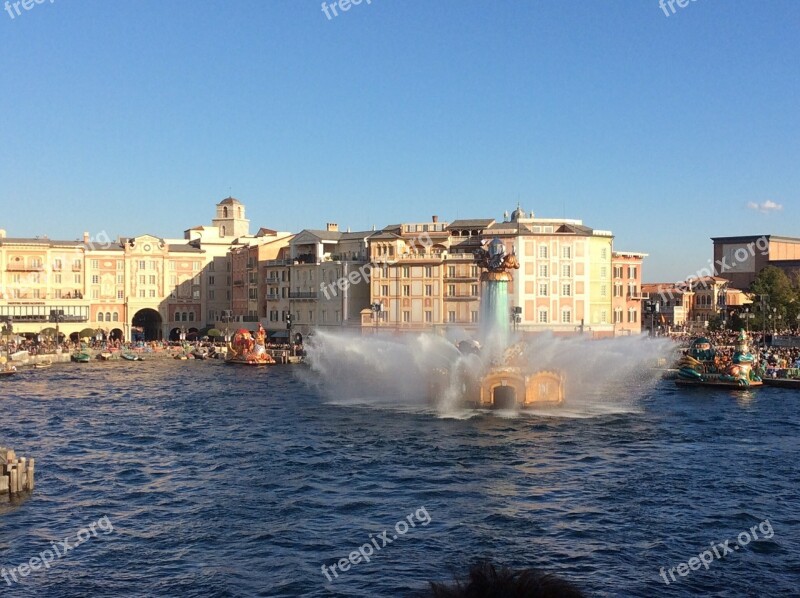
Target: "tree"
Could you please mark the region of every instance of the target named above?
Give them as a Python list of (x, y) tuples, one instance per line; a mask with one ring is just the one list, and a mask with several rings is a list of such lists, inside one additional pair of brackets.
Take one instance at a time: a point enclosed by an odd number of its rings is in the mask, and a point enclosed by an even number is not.
[(760, 328), (768, 329), (774, 324), (773, 320), (778, 319), (776, 327), (797, 323), (797, 317), (800, 312), (800, 292), (783, 270), (774, 266), (767, 266), (759, 272), (750, 288), (757, 316), (755, 325)]

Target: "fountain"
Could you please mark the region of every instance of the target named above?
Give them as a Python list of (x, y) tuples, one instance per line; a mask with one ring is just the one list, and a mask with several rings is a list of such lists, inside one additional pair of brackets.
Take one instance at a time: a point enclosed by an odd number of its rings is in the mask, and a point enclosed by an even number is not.
[(478, 364), (463, 361), (457, 362), (456, 368), (437, 368), (434, 372), (430, 393), (435, 397), (452, 388), (452, 378), (462, 380), (461, 395), (462, 404), (483, 408), (517, 409), (559, 404), (564, 401), (564, 376), (560, 372), (532, 367), (534, 361), (529, 345), (520, 341), (512, 344), (509, 332), (510, 309), (508, 297), (508, 286), (513, 280), (511, 271), (520, 267), (515, 253), (506, 253), (504, 244), (498, 237), (476, 252), (477, 263), (483, 270), (481, 277), (481, 318), (480, 343), (461, 342), (458, 347), (462, 353), (480, 355), (481, 366), (474, 368)]

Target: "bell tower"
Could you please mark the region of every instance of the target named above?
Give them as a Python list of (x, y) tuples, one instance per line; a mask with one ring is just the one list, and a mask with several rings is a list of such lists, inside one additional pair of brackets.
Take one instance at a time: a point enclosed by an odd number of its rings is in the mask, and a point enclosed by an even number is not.
[(233, 238), (249, 235), (249, 221), (245, 217), (245, 205), (233, 197), (229, 197), (224, 199), (216, 205), (216, 216), (212, 221), (212, 225), (218, 227), (220, 236), (224, 238)]

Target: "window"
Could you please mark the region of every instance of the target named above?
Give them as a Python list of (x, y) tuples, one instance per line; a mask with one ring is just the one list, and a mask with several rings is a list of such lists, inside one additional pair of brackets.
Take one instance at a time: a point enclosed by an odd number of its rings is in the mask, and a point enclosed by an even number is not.
[(451, 309), (448, 313), (448, 322), (450, 323), (454, 323), (457, 321), (456, 318), (456, 311), (452, 310)]
[(473, 323), (477, 323), (478, 321), (478, 312), (477, 310), (473, 310), (472, 312), (471, 310), (471, 322)]
[(613, 268), (614, 278), (622, 278), (623, 272), (623, 267), (621, 266), (614, 266)]
[(62, 270), (62, 260), (60, 259), (55, 259), (52, 264), (52, 270), (54, 271), (58, 271)]
[(213, 301), (215, 298), (215, 291), (210, 289), (208, 292), (208, 299)]
[(81, 282), (81, 274), (75, 274), (74, 277), (74, 283), (76, 284), (80, 284)]
[(97, 317), (97, 321), (101, 322), (104, 321), (104, 316), (103, 312), (98, 312)]
[(92, 275), (92, 276), (91, 280), (92, 284), (99, 284), (100, 280), (99, 276), (97, 275)]
[(146, 270), (146, 262), (145, 260), (142, 260), (138, 261), (138, 269), (144, 270), (145, 268)]
[(55, 274), (53, 277), (55, 285), (56, 284), (61, 284), (62, 282), (62, 278), (61, 274)]
[(149, 292), (149, 297), (151, 298), (155, 298), (156, 296), (156, 292), (154, 289), (150, 289)]
[(477, 278), (478, 276), (478, 267), (474, 265), (472, 266), (471, 267), (471, 275), (473, 278)]
[(638, 318), (638, 315), (636, 310), (632, 308), (631, 307), (628, 311), (628, 323), (636, 323)]
[(408, 278), (410, 275), (410, 268), (407, 266), (403, 266), (402, 269), (402, 274), (403, 278)]
[(571, 323), (571, 311), (568, 309), (564, 309), (563, 311), (562, 309), (561, 319), (562, 323)]
[(410, 296), (411, 294), (411, 286), (406, 284), (407, 285), (403, 285), (403, 296)]
[(448, 277), (452, 278), (456, 277), (456, 267), (452, 265), (448, 267)]
[(600, 268), (600, 278), (605, 279), (607, 276), (607, 268), (604, 266)]
[(546, 309), (540, 309), (538, 313), (538, 322), (541, 323), (547, 323), (548, 321), (548, 313)]
[(106, 312), (105, 316), (106, 320), (107, 321), (111, 321), (111, 314), (110, 312)]
[(432, 316), (432, 311), (428, 310), (426, 310), (424, 315), (426, 324), (427, 323), (432, 323), (433, 319)]
[[(95, 259), (92, 259), (91, 262), (91, 267), (94, 269), (98, 269), (99, 267), (99, 260)], [(101, 321), (102, 321), (102, 319), (98, 320)]]
[(471, 287), (471, 292), (472, 296), (476, 297), (479, 296), (478, 284), (472, 284)]
[(62, 298), (62, 293), (61, 289), (55, 289), (54, 294), (55, 298), (59, 299)]
[(137, 278), (139, 278), (139, 284), (145, 284), (146, 282), (146, 277), (145, 275), (141, 275)]
[(545, 245), (540, 245), (539, 248), (539, 258), (547, 259), (548, 255), (548, 247)]
[(95, 299), (99, 299), (100, 294), (98, 289), (94, 288), (96, 289), (92, 289), (92, 298)]
[(602, 310), (600, 316), (600, 321), (602, 324), (606, 324), (607, 322), (607, 312), (606, 310)]
[(124, 274), (118, 274), (116, 280), (118, 285), (119, 284), (124, 284)]
[(602, 260), (606, 260), (607, 258), (607, 251), (608, 251), (606, 247), (602, 247), (604, 248), (601, 248), (600, 257)]
[(411, 320), (411, 312), (409, 311), (403, 311), (403, 315), (402, 315), (404, 324), (405, 323), (409, 323)]
[(539, 277), (547, 277), (548, 275), (548, 268), (547, 264), (540, 264), (539, 267)]
[(119, 316), (118, 312), (113, 312), (112, 315), (112, 321), (116, 322), (119, 321)]
[(389, 294), (389, 285), (382, 285), (381, 288), (381, 295), (384, 296), (388, 296)]
[(188, 318), (190, 322), (193, 321), (194, 321), (194, 313), (195, 312), (192, 311), (188, 312)]
[(540, 283), (538, 286), (538, 295), (541, 296), (548, 296), (548, 283)]
[(124, 261), (122, 260), (116, 260), (116, 269), (120, 270), (124, 269)]
[(425, 266), (424, 271), (424, 276), (429, 278), (433, 276), (432, 270), (433, 270), (431, 266)]
[(571, 246), (563, 246), (562, 249), (562, 257), (565, 259), (571, 259)]
[(124, 299), (124, 291), (122, 290), (118, 290), (117, 293), (117, 299)]
[(456, 295), (456, 285), (454, 284), (449, 284), (448, 287), (448, 297), (455, 297)]
[(425, 287), (425, 295), (428, 296), (432, 296), (433, 292), (432, 291), (432, 285), (430, 284), (426, 284)]
[(149, 284), (153, 284), (152, 285), (156, 284), (156, 276), (154, 275), (150, 275), (149, 278)]
[(600, 286), (600, 296), (602, 297), (606, 297), (607, 295), (607, 285), (604, 284)]
[(567, 283), (566, 283), (562, 285), (562, 295), (566, 297), (568, 297), (572, 295), (571, 290), (571, 284)]
[(215, 277), (212, 275), (210, 275), (208, 279), (208, 282), (210, 286), (214, 286), (215, 284)]
[(563, 265), (562, 266), (562, 277), (569, 278), (571, 277), (571, 267), (569, 264), (565, 264)]

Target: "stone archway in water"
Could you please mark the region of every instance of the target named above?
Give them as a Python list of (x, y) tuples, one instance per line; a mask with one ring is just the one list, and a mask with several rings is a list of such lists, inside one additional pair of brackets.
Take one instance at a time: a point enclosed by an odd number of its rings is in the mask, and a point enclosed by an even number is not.
[(144, 335), (144, 340), (149, 341), (162, 340), (162, 318), (158, 311), (148, 308), (137, 311), (132, 320), (132, 326), (141, 329)]

